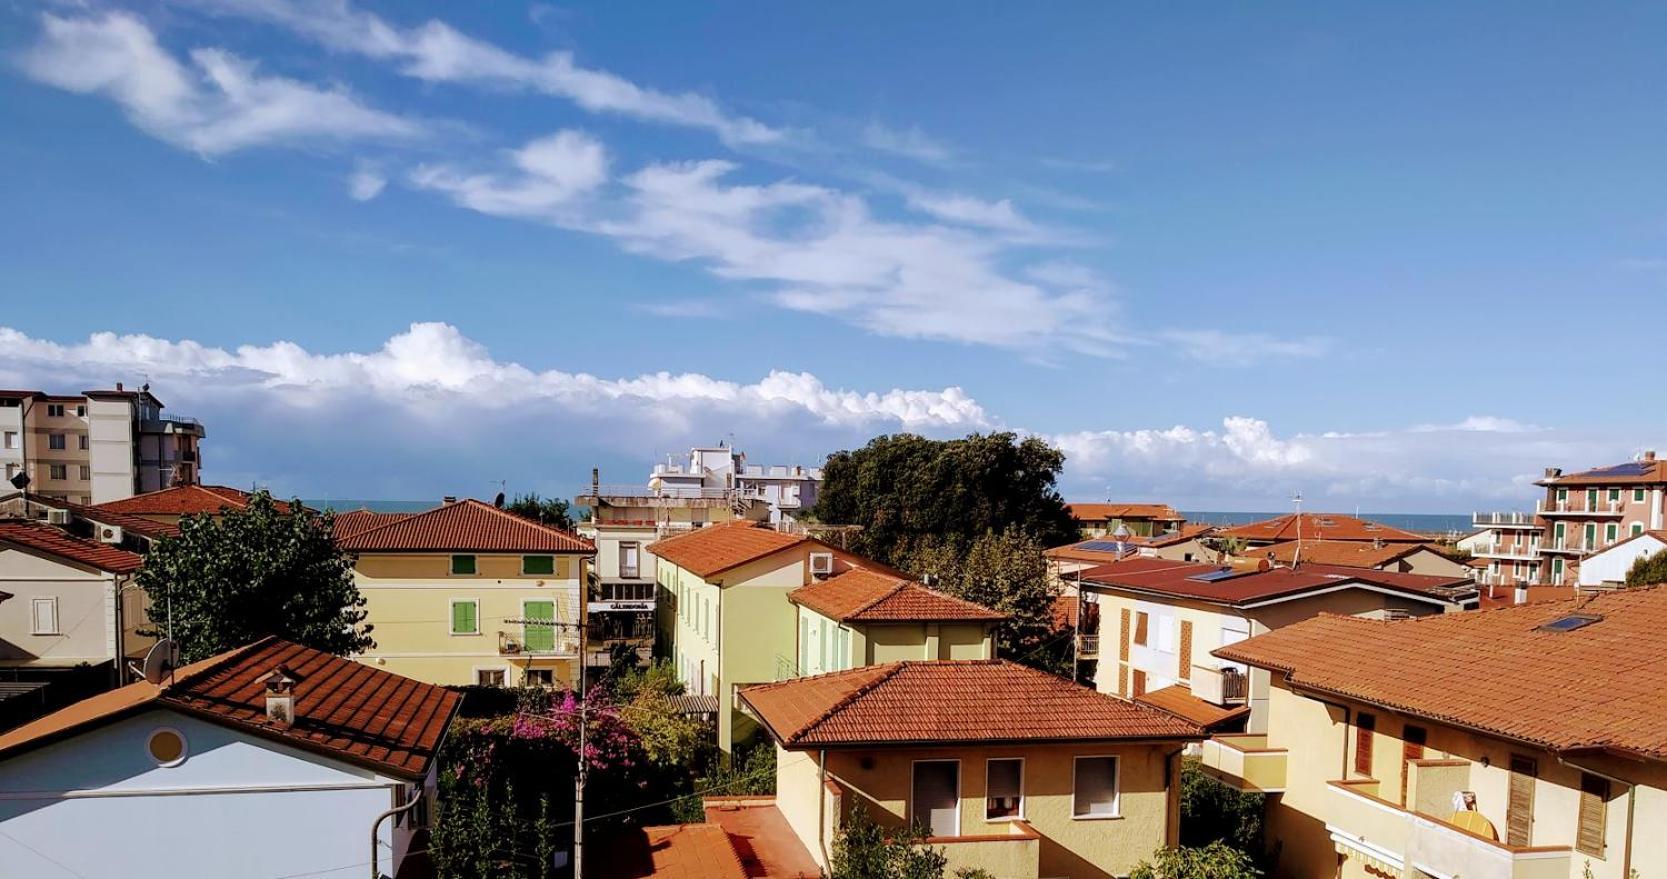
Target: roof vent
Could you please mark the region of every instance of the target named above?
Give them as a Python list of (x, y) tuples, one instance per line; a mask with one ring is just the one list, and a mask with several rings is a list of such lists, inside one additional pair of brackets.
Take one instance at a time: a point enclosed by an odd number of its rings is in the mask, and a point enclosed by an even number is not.
[(278, 666), (263, 679), (265, 690), (265, 714), (268, 721), (277, 726), (284, 728), (291, 726), (294, 720), (294, 698), (293, 689), (296, 679), (284, 666)]
[(1539, 630), (1554, 632), (1569, 632), (1602, 621), (1603, 616), (1594, 614), (1580, 614), (1576, 613), (1564, 616), (1537, 627)]

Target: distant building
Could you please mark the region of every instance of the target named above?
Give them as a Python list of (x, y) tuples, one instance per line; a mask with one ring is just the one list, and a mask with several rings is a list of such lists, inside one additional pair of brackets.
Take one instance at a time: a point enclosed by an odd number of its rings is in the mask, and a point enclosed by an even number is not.
[(941, 593), (897, 574), (865, 568), (855, 568), (796, 589), (786, 596), (797, 610), (797, 672), (801, 677), (902, 660), (995, 659), (995, 629), (1007, 616), (977, 604)]
[(163, 414), (163, 404), (144, 386), (138, 391), (126, 390), (119, 382), (113, 390), (93, 390), (69, 396), (26, 390), (0, 390), (0, 464), (8, 481), (19, 472), (28, 473), (31, 492), (82, 504), (95, 504), (200, 481), (201, 462), (200, 441), (206, 434), (197, 419)]
[(1667, 528), (1667, 519), (1664, 515), (1664, 497), (1667, 493), (1667, 463), (1658, 459), (1653, 451), (1647, 451), (1636, 461), (1569, 474), (1551, 467), (1537, 484), (1547, 492), (1536, 508), (1540, 525), (1541, 582), (1553, 585), (1572, 585), (1578, 583), (1581, 564), (1587, 556), (1645, 532)]
[(815, 506), (823, 470), (813, 467), (772, 465), (766, 466), (746, 464), (746, 455), (723, 443), (713, 447), (697, 447), (690, 450), (686, 464), (669, 461), (654, 466), (648, 480), (648, 487), (653, 490), (687, 491), (693, 489), (731, 491), (745, 497), (760, 497), (768, 504), (770, 521), (776, 523), (796, 521), (802, 512)]
[(1077, 502), (1066, 505), (1079, 524), (1083, 538), (1092, 538), (1113, 534), (1120, 527), (1126, 528), (1129, 535), (1147, 537), (1179, 530), (1186, 522), (1185, 517), (1166, 504), (1096, 503)]
[(1220, 529), (1215, 536), (1224, 540), (1239, 541), (1250, 548), (1296, 540), (1311, 541), (1321, 540), (1396, 543), (1427, 543), (1430, 537), (1357, 517), (1332, 513), (1304, 513), (1284, 515), (1257, 522)]
[(1586, 557), (1579, 568), (1579, 587), (1583, 590), (1611, 589), (1625, 585), (1627, 576), (1633, 565), (1640, 560), (1667, 551), (1667, 530), (1643, 531)]
[(1327, 540), (1289, 541), (1246, 550), (1244, 556), (1251, 559), (1267, 559), (1275, 564), (1289, 566), (1295, 562), (1449, 577), (1453, 578), (1468, 577), (1471, 571), (1463, 564), (1455, 561), (1426, 544)]

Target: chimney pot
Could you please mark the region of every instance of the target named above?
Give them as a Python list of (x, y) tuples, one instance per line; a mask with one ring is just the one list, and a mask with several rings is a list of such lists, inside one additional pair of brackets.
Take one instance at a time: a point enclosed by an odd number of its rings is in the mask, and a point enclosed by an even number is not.
[(444, 496), (442, 499), (442, 503), (447, 505), (454, 504), (458, 501), (456, 496)]
[(1527, 604), (1528, 599), (1528, 590), (1526, 586), (1522, 585), (1517, 585), (1514, 590), (1513, 597), (1513, 603), (1517, 605)]
[(1653, 463), (1656, 459), (1656, 452), (1652, 449), (1648, 449), (1643, 452), (1642, 458), (1645, 463)]
[(1547, 478), (1555, 478), (1561, 476), (1562, 472), (1561, 468), (1547, 467), (1544, 471), (1544, 476)]
[(118, 392), (123, 390), (123, 382), (116, 382), (115, 388)]
[(288, 729), (294, 722), (294, 700), (293, 689), (296, 679), (284, 667), (280, 666), (266, 676), (263, 680), (265, 688), (265, 710), (266, 720), (276, 726)]

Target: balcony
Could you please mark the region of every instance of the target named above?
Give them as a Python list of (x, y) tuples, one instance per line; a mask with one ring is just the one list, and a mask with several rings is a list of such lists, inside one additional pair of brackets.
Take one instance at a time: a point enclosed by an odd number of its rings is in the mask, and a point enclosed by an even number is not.
[(1548, 505), (1542, 500), (1536, 506), (1538, 514), (1545, 517), (1575, 516), (1586, 517), (1617, 517), (1622, 516), (1625, 504), (1623, 500), (1614, 500), (1600, 499), (1594, 504), (1589, 503), (1586, 497), (1571, 497)]
[(534, 636), (528, 640), (517, 633), (498, 632), (498, 652), (500, 656), (543, 657), (574, 657), (578, 655), (578, 641), (563, 634), (551, 639), (548, 635), (541, 637), (536, 632), (530, 633)]
[(1601, 548), (1597, 540), (1588, 541), (1582, 537), (1566, 537), (1560, 540), (1552, 536), (1547, 536), (1543, 541), (1540, 547), (1540, 552), (1546, 554), (1563, 554), (1584, 555)]
[[(1533, 847), (1511, 846), (1448, 823), (1437, 815), (1450, 814), (1453, 793), (1470, 789), (1469, 764), (1461, 760), (1417, 760), (1408, 766), (1407, 801), (1415, 806), (1410, 810), (1380, 795), (1397, 791), (1382, 791), (1376, 778), (1327, 782), (1326, 826), (1338, 847), (1352, 858), (1397, 876), (1409, 868), (1434, 876), (1461, 876), (1465, 879), (1565, 879), (1571, 872), (1571, 850), (1567, 847)], [(1498, 805), (1496, 817), (1503, 819), (1503, 806)]]
[(1219, 735), (1203, 741), (1201, 765), (1206, 773), (1220, 781), (1242, 791), (1273, 793), (1285, 791), (1289, 751), (1281, 748), (1269, 748), (1266, 735)]
[(1101, 637), (1097, 634), (1083, 634), (1077, 636), (1077, 654), (1080, 659), (1094, 659), (1098, 657)]
[(942, 850), (947, 859), (946, 873), (968, 870), (980, 870), (990, 875), (1010, 879), (1034, 879), (1039, 876), (1040, 834), (1025, 820), (1013, 820), (1002, 823), (996, 833), (975, 836), (927, 837), (921, 844)]
[(1479, 529), (1490, 528), (1512, 528), (1535, 529), (1540, 527), (1535, 513), (1523, 512), (1474, 512), (1473, 517), (1473, 526)]
[(1473, 554), (1479, 557), (1511, 560), (1534, 561), (1539, 559), (1539, 546), (1531, 544), (1524, 544), (1497, 543), (1479, 545), (1473, 548)]

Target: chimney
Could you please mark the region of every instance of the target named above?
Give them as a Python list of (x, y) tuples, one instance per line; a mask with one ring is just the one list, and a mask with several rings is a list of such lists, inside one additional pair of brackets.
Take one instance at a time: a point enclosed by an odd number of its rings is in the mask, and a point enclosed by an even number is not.
[(449, 505), (457, 503), (457, 496), (444, 496), (442, 499), (442, 503), (445, 505)]
[(591, 494), (598, 497), (600, 493), (599, 488), (600, 484), (599, 479), (599, 468), (593, 467), (592, 472)]
[(265, 690), (265, 714), (268, 722), (281, 728), (291, 727), (295, 717), (293, 688), (296, 680), (290, 672), (282, 666), (278, 666), (263, 679)]
[(1652, 449), (1643, 450), (1642, 457), (1642, 461), (1645, 463), (1653, 463), (1656, 459), (1656, 452)]
[(1526, 585), (1519, 584), (1514, 588), (1513, 599), (1513, 603), (1517, 605), (1527, 604), (1528, 598), (1528, 589)]
[(118, 381), (115, 385), (115, 390), (119, 392), (123, 390), (123, 383)]
[(1559, 468), (1548, 467), (1544, 469), (1544, 478), (1550, 479), (1560, 477), (1563, 469)]

